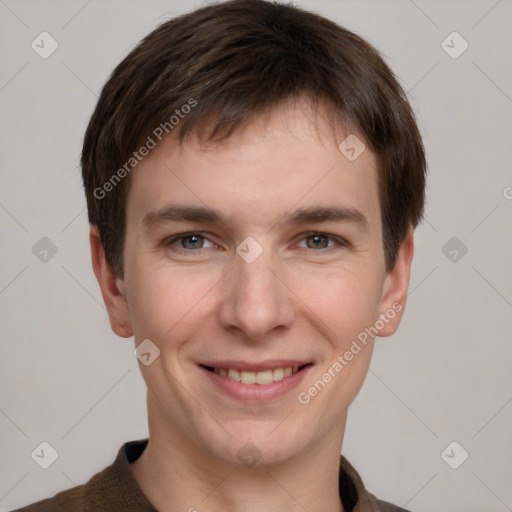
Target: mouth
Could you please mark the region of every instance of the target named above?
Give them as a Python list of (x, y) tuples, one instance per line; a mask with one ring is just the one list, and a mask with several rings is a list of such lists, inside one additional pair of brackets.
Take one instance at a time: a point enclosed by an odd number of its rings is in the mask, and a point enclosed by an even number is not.
[(312, 363), (307, 363), (305, 364), (296, 364), (292, 366), (285, 366), (274, 368), (268, 368), (259, 371), (241, 370), (239, 367), (235, 368), (215, 366), (201, 365), (205, 369), (222, 377), (226, 377), (234, 381), (249, 385), (251, 384), (266, 385), (283, 380), (291, 375), (303, 370), (303, 369), (312, 365)]
[(286, 395), (300, 384), (314, 365), (310, 362), (291, 360), (274, 360), (258, 363), (251, 363), (239, 361), (229, 361), (207, 362), (198, 365), (204, 375), (217, 391), (243, 402), (248, 403), (267, 403)]

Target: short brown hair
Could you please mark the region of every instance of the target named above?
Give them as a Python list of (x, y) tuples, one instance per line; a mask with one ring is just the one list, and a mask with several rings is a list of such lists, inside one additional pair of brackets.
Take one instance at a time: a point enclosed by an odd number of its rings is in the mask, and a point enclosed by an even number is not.
[(116, 274), (123, 275), (123, 253), (126, 225), (126, 202), (130, 171), (136, 164), (134, 152), (150, 139), (154, 142), (156, 129), (175, 134), (181, 144), (187, 134), (208, 127), (207, 141), (220, 140), (227, 137), (243, 123), (287, 100), (304, 97), (314, 105), (328, 107), (334, 122), (342, 126), (355, 126), (377, 158), (379, 169), (379, 190), (386, 269), (390, 270), (394, 265), (399, 247), (410, 227), (415, 227), (422, 217), (424, 204), (426, 164), (423, 145), (414, 115), (403, 90), (377, 50), (360, 37), (325, 18), (292, 5), (260, 0), (232, 0), (201, 8), (163, 23), (141, 41), (115, 69), (104, 87), (85, 134), (81, 163), (90, 224), (98, 227), (107, 261)]

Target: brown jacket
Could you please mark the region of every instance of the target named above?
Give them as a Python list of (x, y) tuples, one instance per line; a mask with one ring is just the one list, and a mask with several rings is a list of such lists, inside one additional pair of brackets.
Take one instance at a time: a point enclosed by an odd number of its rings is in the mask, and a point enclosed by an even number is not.
[[(148, 438), (125, 443), (119, 450), (113, 464), (94, 475), (87, 483), (58, 493), (52, 498), (46, 499), (19, 509), (12, 512), (119, 512), (123, 511), (136, 512), (157, 512), (145, 496), (136, 481), (128, 465), (141, 455), (147, 444)], [(356, 471), (342, 455), (340, 461), (339, 484), (340, 495), (346, 512), (409, 512), (404, 509), (377, 499), (365, 489), (363, 482)]]

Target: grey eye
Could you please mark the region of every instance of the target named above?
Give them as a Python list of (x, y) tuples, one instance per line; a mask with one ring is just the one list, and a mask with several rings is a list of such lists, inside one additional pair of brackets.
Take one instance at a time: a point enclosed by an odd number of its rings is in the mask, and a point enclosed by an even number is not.
[(193, 234), (194, 235), (187, 235), (180, 238), (180, 242), (182, 247), (186, 249), (199, 249), (203, 248), (204, 243), (204, 239), (201, 235), (197, 235)]
[(329, 246), (329, 241), (333, 242), (328, 235), (322, 234), (312, 234), (314, 235), (309, 235), (303, 238), (304, 239), (300, 242), (301, 244), (305, 242), (306, 248), (311, 249), (324, 249), (332, 245), (331, 243)]

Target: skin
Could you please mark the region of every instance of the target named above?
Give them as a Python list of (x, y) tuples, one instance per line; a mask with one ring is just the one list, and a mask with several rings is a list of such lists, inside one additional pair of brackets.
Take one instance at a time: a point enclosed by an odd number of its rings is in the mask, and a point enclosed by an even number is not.
[[(139, 459), (131, 465), (135, 479), (152, 504), (161, 511), (259, 511), (306, 510), (343, 511), (338, 490), (338, 469), (348, 408), (362, 386), (372, 356), (372, 340), (305, 406), (296, 397), (318, 380), (357, 337), (397, 303), (403, 306), (378, 334), (387, 337), (397, 329), (405, 306), (413, 249), (412, 229), (401, 246), (395, 267), (388, 273), (385, 269), (375, 156), (368, 148), (352, 163), (337, 148), (350, 131), (330, 128), (322, 116), (316, 116), (305, 104), (283, 105), (243, 126), (224, 142), (204, 144), (197, 135), (186, 138), (182, 146), (170, 136), (147, 156), (132, 175), (128, 199), (123, 278), (114, 275), (106, 262), (96, 227), (91, 229), (90, 238), (93, 265), (109, 315), (113, 331), (123, 337), (135, 336), (136, 344), (149, 338), (161, 352), (151, 365), (139, 365), (148, 388), (149, 445)], [(246, 405), (213, 387), (198, 366), (199, 361), (228, 359), (261, 360), (277, 358), (304, 359), (315, 363), (297, 389), (268, 402)], [(222, 223), (168, 222), (146, 229), (142, 221), (148, 212), (176, 204), (217, 208), (225, 216)], [(309, 206), (336, 206), (358, 210), (365, 218), (368, 226), (350, 220), (292, 225), (280, 221), (286, 213)], [(248, 263), (235, 252), (238, 245), (250, 235), (264, 250), (254, 262)], [(236, 454), (247, 442), (253, 443), (262, 457), (253, 468), (245, 467)], [(178, 233), (198, 233), (204, 237), (164, 243)], [(314, 240), (311, 232), (331, 236)]]

